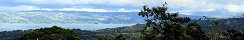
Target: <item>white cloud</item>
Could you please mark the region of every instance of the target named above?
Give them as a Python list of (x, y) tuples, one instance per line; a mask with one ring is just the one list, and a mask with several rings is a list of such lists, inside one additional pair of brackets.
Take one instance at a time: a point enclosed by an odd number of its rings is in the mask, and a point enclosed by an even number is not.
[[(228, 11), (229, 12), (234, 12), (239, 13), (243, 11), (244, 11), (244, 0), (211, 0), (24, 0), (26, 1), (20, 0), (8, 0), (10, 1), (31, 5), (59, 5), (70, 6), (68, 7), (63, 7), (59, 9), (47, 8), (40, 8), (33, 6), (21, 6), (11, 7), (11, 8), (7, 6), (3, 7), (0, 8), (2, 9), (6, 9), (23, 10), (46, 10), (50, 11), (54, 10), (71, 11), (80, 11), (97, 12), (135, 12), (139, 10), (139, 9), (136, 8), (141, 8), (142, 5), (155, 6), (162, 6), (163, 3), (166, 2), (168, 3), (169, 10), (172, 11), (179, 11), (180, 13), (189, 15), (192, 14), (197, 14), (193, 12), (206, 12), (219, 11), (223, 11), (223, 9)], [(105, 5), (109, 7), (114, 7), (116, 8), (112, 10), (108, 8), (106, 9), (96, 9), (103, 5)], [(91, 6), (93, 6), (89, 8), (85, 5)], [(0, 0), (0, 1), (4, 2), (6, 0)], [(72, 7), (74, 6), (82, 6), (80, 7)], [(57, 7), (55, 6), (47, 6), (50, 7)], [(132, 9), (128, 9), (128, 8), (132, 8)], [(101, 7), (104, 8), (104, 7), (105, 6)], [(134, 7), (136, 9), (133, 9)], [(220, 14), (222, 13), (217, 13)], [(19, 8), (21, 9), (18, 9)]]
[(175, 10), (173, 11), (178, 11), (182, 14), (190, 15), (191, 14), (194, 12), (202, 12), (203, 11), (204, 12), (215, 11), (215, 8), (216, 10), (219, 6), (219, 4), (211, 3), (206, 0), (164, 0), (162, 1), (167, 2), (168, 6), (170, 6), (168, 7)]
[(21, 5), (23, 6), (17, 6), (13, 7), (7, 6), (0, 6), (1, 11), (24, 11), (35, 10), (40, 9), (40, 8), (33, 6), (25, 5)]
[(122, 6), (127, 5), (131, 6), (135, 6), (139, 7), (145, 4), (149, 4), (156, 3), (157, 2), (158, 4), (158, 1), (162, 2), (162, 0), (23, 0), (25, 1), (21, 0), (11, 0), (11, 1), (19, 3), (33, 4), (40, 5), (38, 4), (52, 5), (79, 5), (94, 4), (109, 5)]
[[(67, 11), (81, 11), (94, 12), (139, 12), (139, 10), (135, 9), (128, 9), (120, 8), (122, 9), (113, 10), (101, 9), (87, 8), (63, 8), (61, 9), (51, 9), (54, 10)], [(41, 10), (42, 10), (42, 9), (41, 8)]]
[(63, 9), (58, 9), (56, 10), (67, 11), (82, 11), (95, 12), (107, 12), (109, 10), (99, 9), (87, 8), (61, 8)]
[(131, 9), (129, 10), (122, 8), (114, 12), (139, 12), (141, 10), (135, 9)]
[(169, 6), (177, 9), (182, 9), (182, 8), (186, 9), (190, 9), (199, 10), (206, 9), (207, 10), (217, 8), (221, 5), (213, 3), (212, 3), (205, 0), (163, 0), (169, 4)]
[(112, 9), (114, 10), (110, 9), (102, 9), (88, 8), (62, 8), (58, 9), (46, 8), (41, 8), (34, 6), (22, 5), (24, 6), (17, 6), (13, 7), (7, 6), (0, 6), (0, 10), (1, 9), (0, 11), (26, 11), (37, 10), (42, 10), (51, 11), (55, 10), (64, 11), (81, 11), (94, 12), (139, 12), (139, 10), (135, 9), (126, 9), (122, 8), (118, 9)]
[[(226, 15), (224, 14), (228, 15), (229, 14), (233, 15), (240, 14), (244, 11), (244, 0), (232, 0), (234, 1), (226, 0), (163, 0), (169, 4), (169, 6), (168, 4), (169, 8), (173, 9), (173, 11), (178, 11), (182, 14), (190, 15), (191, 14), (198, 14), (200, 12), (206, 13), (206, 14), (203, 15), (219, 14), (221, 14)], [(222, 12), (220, 11), (228, 12), (226, 13), (217, 13), (218, 12)], [(214, 15), (217, 16), (222, 16), (220, 15)], [(210, 13), (207, 12), (212, 12)], [(215, 11), (216, 13), (214, 13)], [(236, 14), (233, 14), (234, 13)]]
[(237, 5), (233, 4), (230, 4), (226, 5), (224, 9), (225, 9), (231, 12), (243, 12), (244, 10), (244, 5)]

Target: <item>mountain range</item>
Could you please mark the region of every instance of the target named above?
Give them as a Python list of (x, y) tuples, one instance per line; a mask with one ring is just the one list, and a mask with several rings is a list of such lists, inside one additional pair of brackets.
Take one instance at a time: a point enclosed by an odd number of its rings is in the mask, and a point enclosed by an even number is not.
[[(93, 12), (77, 11), (50, 11), (38, 10), (34, 10), (32, 11), (20, 11), (12, 12), (14, 11), (7, 12), (9, 11), (1, 12), (0, 13), (0, 23), (17, 23), (34, 24), (133, 24), (144, 23), (144, 21), (142, 17), (138, 16), (138, 12)], [(180, 14), (180, 16), (186, 16), (191, 17), (196, 19), (202, 17), (200, 16), (195, 16)]]

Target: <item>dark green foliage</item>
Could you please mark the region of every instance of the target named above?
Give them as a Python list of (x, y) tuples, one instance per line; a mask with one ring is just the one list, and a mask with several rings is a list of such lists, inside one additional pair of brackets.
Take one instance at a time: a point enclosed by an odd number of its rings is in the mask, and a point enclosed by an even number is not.
[(117, 40), (125, 40), (126, 39), (124, 35), (121, 34), (119, 35), (114, 39)]
[[(100, 39), (107, 40), (113, 40), (114, 37), (115, 39), (118, 35), (123, 34), (123, 35), (122, 39), (124, 37), (128, 40), (141, 40), (140, 37), (141, 34), (139, 33), (142, 32), (138, 30), (142, 30), (142, 29), (144, 25), (142, 24), (137, 24), (137, 25), (125, 27), (111, 28), (99, 30), (94, 31), (94, 30), (92, 31), (88, 30), (72, 29), (74, 31), (78, 34), (79, 38), (83, 40), (96, 40)], [(20, 30), (16, 30), (18, 31), (4, 31), (0, 32), (0, 35), (3, 35), (1, 36), (0, 37), (1, 39), (0, 40), (13, 40), (14, 38), (18, 38), (24, 35), (22, 34), (26, 32), (31, 32), (34, 30), (24, 30), (26, 31)], [(192, 35), (187, 32), (187, 30), (191, 29), (189, 28), (186, 28), (186, 34), (194, 39), (201, 39), (199, 38), (193, 38), (192, 36), (196, 35), (198, 34), (193, 34), (194, 31), (196, 31), (195, 29), (192, 33)], [(192, 28), (197, 27), (196, 24), (188, 24), (188, 26), (186, 27), (190, 26), (194, 27)], [(228, 32), (225, 32), (225, 36), (228, 37), (227, 39), (229, 39), (229, 36)], [(242, 31), (237, 31), (237, 33), (244, 32)], [(203, 37), (201, 36), (200, 35), (201, 32), (199, 34), (199, 36), (195, 36), (198, 37)], [(236, 38), (238, 37), (232, 36), (233, 39)], [(198, 33), (200, 31), (196, 32), (194, 33)], [(239, 34), (237, 35), (241, 37), (243, 37), (239, 35)], [(207, 32), (208, 31), (204, 31), (202, 32)], [(199, 21), (196, 23), (200, 23)], [(193, 21), (192, 23), (194, 23)]]
[(207, 34), (208, 32), (208, 38), (209, 36), (210, 40), (225, 40), (226, 38), (224, 35), (224, 31), (222, 26), (224, 22), (225, 23), (227, 21), (221, 20), (215, 19), (217, 20), (212, 20), (213, 22), (209, 29), (208, 30)]
[(208, 39), (206, 35), (205, 36), (205, 32), (203, 32), (200, 26), (201, 25), (199, 25), (196, 23), (190, 23), (189, 25), (188, 23), (187, 30), (186, 31), (187, 35), (191, 36), (193, 39), (194, 40), (207, 40)]
[(98, 40), (113, 40), (110, 38), (98, 38)]
[(113, 40), (111, 39), (115, 40), (113, 39), (117, 37), (117, 36), (122, 34), (124, 36), (121, 38), (124, 38), (132, 40), (140, 40), (140, 36), (139, 36), (141, 31), (139, 30), (143, 30), (142, 29), (144, 25), (140, 24), (136, 24), (138, 25), (129, 26), (114, 28), (110, 28), (98, 30), (95, 31), (85, 30), (74, 29), (77, 34), (79, 34), (80, 38), (86, 40), (95, 40), (100, 39), (100, 40), (104, 39), (108, 39), (108, 40), (110, 39)]
[(18, 38), (22, 36), (24, 36), (22, 35), (26, 32), (30, 32), (28, 31), (16, 30), (12, 30), (14, 31), (4, 31), (0, 32), (0, 40), (15, 40), (13, 39)]
[(168, 13), (167, 8), (165, 5), (165, 3), (163, 6), (157, 7), (148, 8), (147, 6), (143, 6), (143, 10), (140, 11), (138, 15), (144, 17), (145, 21), (147, 22), (146, 25), (143, 30), (141, 34), (142, 34), (142, 39), (145, 40), (191, 40), (192, 38), (190, 36), (186, 35), (185, 30), (186, 30), (185, 26), (183, 26), (184, 23), (188, 23), (191, 19), (188, 17), (178, 17), (178, 12), (174, 13)]
[(243, 40), (244, 38), (244, 32), (242, 31), (240, 31), (232, 29), (233, 30), (227, 30), (227, 34), (228, 38), (226, 39), (233, 40)]
[(21, 37), (17, 40), (80, 40), (78, 36), (73, 30), (65, 29), (55, 26), (54, 26), (50, 28), (46, 28), (36, 29), (31, 32), (24, 34), (25, 35)]
[(98, 38), (98, 40), (126, 40), (126, 36), (122, 34), (120, 34), (114, 37), (108, 37)]
[(163, 32), (164, 31), (162, 35), (165, 35), (161, 38), (163, 39), (166, 40), (192, 40), (192, 38), (191, 38), (187, 35), (185, 33), (185, 29), (182, 25), (175, 23), (176, 24), (172, 24), (168, 26), (165, 26), (165, 28), (163, 28)]

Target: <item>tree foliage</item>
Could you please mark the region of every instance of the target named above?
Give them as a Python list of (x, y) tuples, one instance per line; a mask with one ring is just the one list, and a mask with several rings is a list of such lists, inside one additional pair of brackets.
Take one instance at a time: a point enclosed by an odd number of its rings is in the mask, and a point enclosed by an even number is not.
[[(147, 22), (146, 25), (143, 30), (141, 34), (142, 34), (142, 39), (145, 40), (191, 40), (196, 37), (201, 37), (198, 39), (202, 39), (205, 40), (206, 38), (204, 31), (203, 33), (202, 31), (198, 24), (194, 23), (188, 25), (190, 26), (187, 27), (182, 24), (185, 24), (192, 20), (188, 17), (180, 17), (178, 16), (178, 12), (174, 13), (170, 13), (166, 10), (168, 10), (166, 5), (168, 4), (163, 4), (163, 6), (161, 6), (149, 8), (147, 6), (143, 6), (143, 10), (140, 11), (138, 15), (144, 17), (145, 21)], [(187, 36), (186, 32), (186, 30), (190, 30), (192, 31), (187, 31), (188, 32), (189, 32)], [(197, 33), (195, 34), (189, 34), (191, 33)], [(202, 36), (196, 36), (200, 34)], [(192, 26), (196, 26), (197, 27), (192, 27)], [(190, 29), (187, 29), (188, 28)]]
[(68, 29), (64, 29), (56, 26), (54, 26), (50, 28), (43, 28), (34, 30), (31, 32), (24, 34), (25, 35), (21, 37), (17, 40), (80, 40), (76, 33), (72, 30)]
[(120, 34), (114, 37), (107, 37), (99, 38), (96, 40), (126, 40), (126, 36), (122, 34)]
[(244, 38), (244, 32), (242, 31), (240, 31), (232, 29), (231, 30), (227, 30), (227, 36), (228, 38), (226, 39), (231, 40), (243, 40)]
[(199, 24), (195, 23), (191, 23), (189, 24), (188, 24), (186, 32), (187, 35), (192, 36), (190, 37), (194, 39), (192, 40), (207, 40), (208, 38), (205, 33), (206, 32), (203, 32)]
[(211, 40), (223, 40), (227, 37), (224, 36), (223, 26), (222, 28), (223, 23), (225, 23), (227, 21), (216, 19), (211, 21), (213, 21), (213, 22), (211, 26), (209, 27), (208, 32), (208, 36), (210, 39)]

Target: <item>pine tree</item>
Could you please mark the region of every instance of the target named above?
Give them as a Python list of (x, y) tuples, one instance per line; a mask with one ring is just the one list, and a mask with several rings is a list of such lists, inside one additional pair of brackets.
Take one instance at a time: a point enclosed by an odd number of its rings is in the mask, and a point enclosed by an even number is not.
[(140, 37), (144, 40), (191, 40), (193, 39), (189, 37), (191, 36), (186, 35), (185, 31), (186, 29), (184, 25), (183, 27), (183, 24), (189, 22), (191, 19), (188, 17), (180, 17), (178, 16), (178, 12), (174, 13), (170, 13), (166, 10), (169, 9), (165, 6), (168, 4), (163, 4), (163, 6), (148, 8), (147, 6), (143, 6), (143, 10), (140, 11), (138, 15), (144, 17), (145, 21), (147, 22), (146, 25), (143, 30), (141, 34), (142, 34), (142, 37)]

